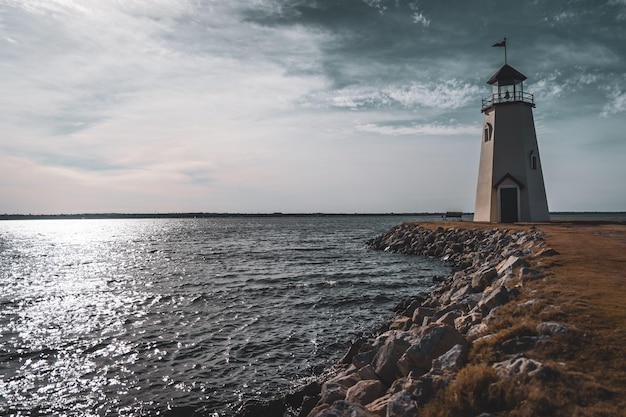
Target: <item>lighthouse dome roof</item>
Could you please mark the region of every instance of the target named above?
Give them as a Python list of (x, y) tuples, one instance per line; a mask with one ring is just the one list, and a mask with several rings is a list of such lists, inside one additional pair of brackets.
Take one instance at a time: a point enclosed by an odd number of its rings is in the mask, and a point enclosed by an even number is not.
[(527, 79), (527, 77), (509, 65), (505, 64), (486, 82), (489, 84), (493, 84), (497, 83), (501, 85), (504, 84), (510, 84), (513, 80), (518, 81), (523, 81)]

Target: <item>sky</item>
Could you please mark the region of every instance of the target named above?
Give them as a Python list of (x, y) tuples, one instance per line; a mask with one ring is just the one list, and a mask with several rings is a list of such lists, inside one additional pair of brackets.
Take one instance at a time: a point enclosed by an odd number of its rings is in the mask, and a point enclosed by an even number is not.
[(130, 212), (359, 213), (473, 211), (483, 122), (480, 100), (491, 93), (486, 81), (504, 64), (504, 49), (490, 46), (506, 37), (508, 63), (527, 76), (525, 90), (534, 94), (536, 107), (533, 111), (550, 211), (626, 211), (626, 0), (235, 0), (0, 0), (0, 213), (33, 214)]

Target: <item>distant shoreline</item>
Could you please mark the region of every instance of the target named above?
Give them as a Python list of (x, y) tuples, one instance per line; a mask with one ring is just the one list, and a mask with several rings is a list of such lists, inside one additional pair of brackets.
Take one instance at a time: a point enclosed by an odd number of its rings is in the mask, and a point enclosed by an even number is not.
[[(66, 214), (0, 214), (0, 220), (41, 219), (133, 219), (174, 218), (216, 218), (239, 217), (320, 217), (343, 216), (416, 216), (441, 217), (445, 213), (284, 213), (280, 212), (268, 213), (217, 213), (191, 212), (189, 213), (88, 213)], [(467, 215), (472, 215), (472, 213), (467, 213)]]
[[(64, 214), (0, 214), (0, 220), (40, 220), (63, 219), (144, 219), (167, 218), (209, 218), (266, 217), (270, 218), (277, 217), (321, 217), (344, 216), (366, 217), (379, 216), (407, 216), (432, 217), (434, 221), (439, 220), (444, 217), (445, 212), (432, 212), (398, 213), (394, 212), (382, 213), (286, 213), (279, 212), (267, 213), (220, 213), (198, 212), (189, 212), (185, 213), (86, 213)], [(626, 217), (626, 211), (611, 211), (601, 212), (583, 211), (581, 212), (570, 211), (566, 212), (552, 212), (550, 216), (622, 216)], [(473, 216), (471, 212), (464, 212), (462, 216)]]

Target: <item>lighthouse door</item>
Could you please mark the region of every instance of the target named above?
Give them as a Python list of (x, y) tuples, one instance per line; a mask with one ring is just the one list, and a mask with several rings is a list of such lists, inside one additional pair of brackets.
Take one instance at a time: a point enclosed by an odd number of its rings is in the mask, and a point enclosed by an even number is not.
[(499, 189), (500, 193), (500, 222), (505, 223), (511, 223), (519, 221), (518, 212), (518, 187), (503, 187)]

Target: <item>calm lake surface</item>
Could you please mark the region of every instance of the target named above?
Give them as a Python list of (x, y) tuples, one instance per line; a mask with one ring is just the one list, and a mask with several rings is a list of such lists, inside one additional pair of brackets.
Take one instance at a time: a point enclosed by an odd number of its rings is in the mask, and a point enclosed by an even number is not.
[(384, 216), (285, 216), (277, 217), (236, 217), (189, 219), (43, 220), (0, 221), (0, 415), (141, 416), (176, 414), (230, 416), (247, 400), (267, 397), (289, 389), (321, 371), (344, 354), (352, 339), (362, 332), (372, 331), (393, 314), (392, 307), (404, 297), (428, 292), (432, 287), (432, 276), (448, 274), (448, 268), (438, 261), (366, 250), (365, 241), (405, 221), (438, 220), (438, 217)]

